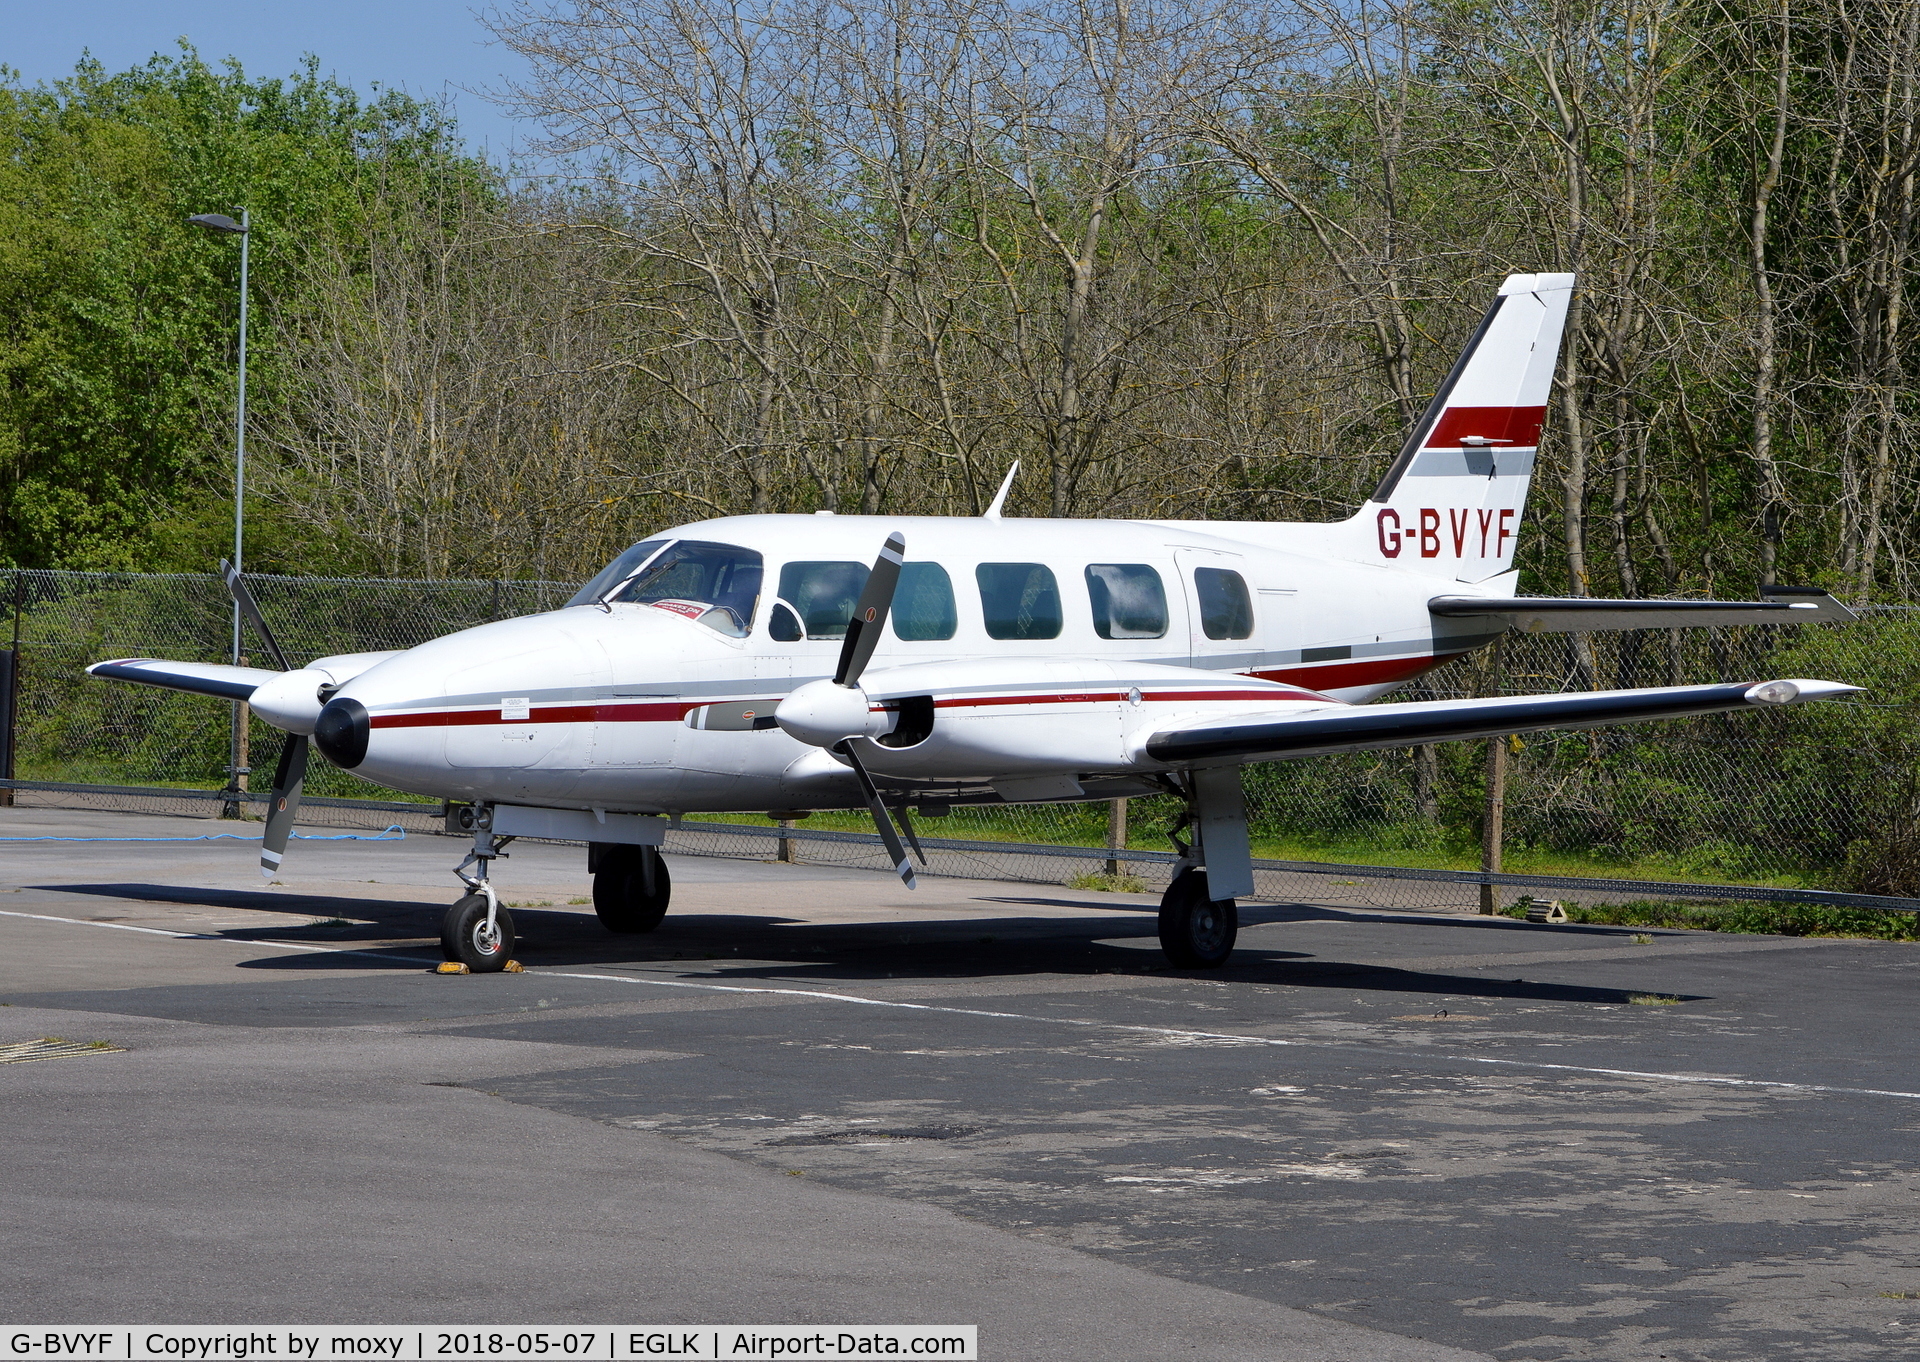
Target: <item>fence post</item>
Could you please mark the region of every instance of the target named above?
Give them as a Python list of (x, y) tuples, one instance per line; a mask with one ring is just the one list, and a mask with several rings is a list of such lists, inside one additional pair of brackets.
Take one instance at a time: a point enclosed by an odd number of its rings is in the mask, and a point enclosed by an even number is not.
[[(0, 654), (0, 779), (13, 780), (16, 774), (17, 697), (20, 681), (21, 632), (25, 592), (25, 569), (13, 570), (14, 584), (10, 647)], [(0, 790), (0, 807), (12, 807), (15, 802), (13, 789)]]
[[(1125, 850), (1128, 840), (1127, 821), (1129, 800), (1122, 798), (1109, 801), (1109, 809), (1106, 847), (1110, 851)], [(1122, 863), (1117, 857), (1109, 856), (1105, 863), (1105, 873), (1111, 877), (1121, 874)]]
[(795, 839), (788, 835), (794, 827), (794, 820), (788, 819), (776, 820), (781, 831), (778, 841), (777, 861), (785, 863), (793, 863), (795, 859), (794, 851)]
[[(1508, 751), (1508, 738), (1496, 735), (1487, 739), (1481, 870), (1493, 875), (1501, 871), (1504, 833), (1504, 809)], [(1490, 690), (1498, 695), (1504, 688), (1505, 638), (1495, 639), (1489, 655)], [(1490, 883), (1480, 885), (1479, 912), (1483, 915), (1497, 915), (1499, 907), (1498, 887)]]
[[(1500, 873), (1502, 866), (1504, 806), (1509, 740), (1504, 735), (1487, 738), (1486, 786), (1481, 867), (1483, 872)], [(1479, 912), (1483, 915), (1497, 915), (1499, 903), (1498, 888), (1491, 882), (1480, 885)]]
[[(11, 780), (14, 776), (14, 755), (16, 675), (17, 649), (0, 650), (0, 778)], [(0, 789), (0, 807), (11, 807), (14, 801), (12, 788)]]

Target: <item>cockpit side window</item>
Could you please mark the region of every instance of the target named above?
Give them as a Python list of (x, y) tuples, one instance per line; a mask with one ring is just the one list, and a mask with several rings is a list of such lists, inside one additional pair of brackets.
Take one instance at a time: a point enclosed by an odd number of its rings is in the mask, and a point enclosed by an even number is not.
[(622, 583), (671, 541), (663, 538), (645, 541), (634, 545), (623, 552), (597, 574), (566, 602), (566, 607), (598, 604), (608, 591)]
[(803, 561), (788, 563), (781, 568), (778, 597), (798, 612), (807, 640), (843, 639), (870, 572), (868, 564), (849, 561)]
[(763, 558), (758, 552), (727, 544), (691, 540), (677, 542), (611, 598), (614, 602), (650, 605), (695, 619), (731, 637), (744, 637), (748, 633), (762, 586)]

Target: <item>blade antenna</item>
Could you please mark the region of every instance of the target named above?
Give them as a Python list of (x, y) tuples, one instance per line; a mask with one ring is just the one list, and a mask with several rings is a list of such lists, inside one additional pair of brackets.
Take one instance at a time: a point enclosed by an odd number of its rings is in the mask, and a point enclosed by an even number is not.
[(860, 783), (877, 830), (899, 876), (909, 889), (917, 888), (917, 881), (906, 853), (887, 809), (871, 777), (849, 741), (843, 740), (832, 749), (848, 759)]
[(1021, 464), (1016, 460), (1012, 464), (991, 504), (983, 514), (982, 519), (997, 520), (1002, 518), (1003, 507)]
[(228, 590), (239, 608), (259, 634), (279, 668), (284, 671), (294, 670), (270, 629), (238, 570), (224, 558), (220, 565)]

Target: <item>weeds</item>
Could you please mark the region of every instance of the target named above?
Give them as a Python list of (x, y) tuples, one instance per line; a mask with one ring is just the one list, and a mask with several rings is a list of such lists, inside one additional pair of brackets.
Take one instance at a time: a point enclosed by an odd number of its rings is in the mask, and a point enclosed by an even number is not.
[[(1841, 937), (1896, 941), (1920, 941), (1920, 916), (1910, 913), (1779, 902), (1741, 902), (1718, 905), (1701, 905), (1670, 901), (1646, 900), (1586, 907), (1562, 899), (1570, 924), (1671, 928), (1804, 937)], [(1531, 899), (1526, 897), (1502, 910), (1505, 916), (1524, 920)]]
[(1147, 891), (1146, 883), (1137, 876), (1126, 873), (1110, 874), (1103, 872), (1086, 872), (1074, 876), (1067, 881), (1068, 887), (1081, 890), (1123, 893), (1143, 893)]

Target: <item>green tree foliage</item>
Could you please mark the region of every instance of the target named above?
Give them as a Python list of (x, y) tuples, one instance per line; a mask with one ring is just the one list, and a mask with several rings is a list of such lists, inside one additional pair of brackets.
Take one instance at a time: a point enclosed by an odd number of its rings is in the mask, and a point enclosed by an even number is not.
[[(250, 210), (253, 222), (250, 399), (271, 410), (284, 366), (272, 319), (299, 285), (298, 258), (318, 240), (363, 235), (375, 186), (392, 178), (486, 180), (482, 167), (461, 155), (450, 124), (431, 106), (390, 91), (370, 101), (319, 74), (316, 59), (291, 79), (250, 80), (235, 63), (216, 70), (185, 49), (116, 75), (90, 60), (53, 86), (0, 85), (0, 514), (0, 564), (34, 567), (206, 566), (222, 541), (230, 491), (237, 313), (238, 244), (185, 224), (189, 213)], [(257, 524), (271, 559), (271, 517)]]

